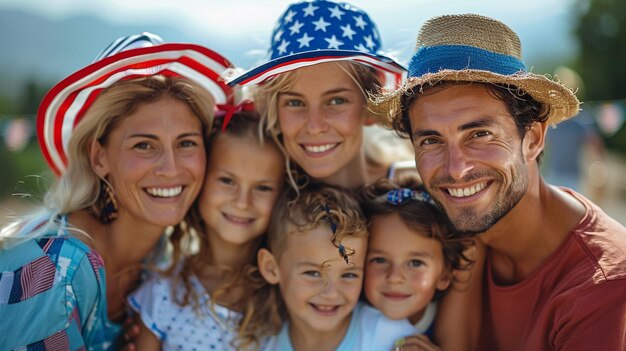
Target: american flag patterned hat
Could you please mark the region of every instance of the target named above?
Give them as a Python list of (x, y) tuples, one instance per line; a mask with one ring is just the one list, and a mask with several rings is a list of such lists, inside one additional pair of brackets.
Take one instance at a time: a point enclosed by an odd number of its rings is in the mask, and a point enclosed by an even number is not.
[(381, 51), (381, 39), (377, 28), (366, 12), (346, 3), (340, 3), (324, 0), (310, 0), (291, 4), (280, 18), (272, 34), (269, 61), (229, 81), (231, 85), (238, 84), (242, 85), (259, 84), (279, 74), (303, 67), (325, 62), (346, 60), (360, 63), (377, 69), (384, 73), (385, 79), (384, 85), (396, 87), (401, 81), (406, 69), (392, 58)]
[(171, 43), (162, 44), (162, 38), (149, 33), (121, 38), (112, 43), (97, 57), (95, 62), (74, 73), (51, 88), (42, 101), (37, 114), (37, 134), (41, 150), (50, 167), (57, 175), (62, 173), (67, 165), (67, 148), (73, 130), (102, 90), (121, 80), (157, 75), (187, 78), (208, 90), (215, 100), (215, 104), (233, 104), (233, 90), (220, 76), (227, 68), (234, 68), (230, 61), (210, 49), (195, 44)]

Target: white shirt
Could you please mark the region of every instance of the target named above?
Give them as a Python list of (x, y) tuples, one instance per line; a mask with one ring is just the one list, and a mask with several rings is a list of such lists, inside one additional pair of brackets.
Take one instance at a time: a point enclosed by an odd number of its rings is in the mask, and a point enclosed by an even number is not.
[[(214, 305), (212, 311), (210, 305), (210, 297), (200, 282), (196, 278), (191, 279), (192, 287), (200, 297), (200, 311), (195, 311), (192, 305), (180, 306), (174, 301), (172, 293), (172, 281), (164, 277), (155, 277), (143, 283), (128, 299), (132, 308), (139, 314), (143, 323), (162, 343), (162, 350), (209, 350), (237, 350), (230, 344), (236, 335), (237, 323), (241, 317), (240, 313), (232, 311), (223, 306)], [(183, 295), (184, 287), (181, 282), (176, 288), (177, 294)]]

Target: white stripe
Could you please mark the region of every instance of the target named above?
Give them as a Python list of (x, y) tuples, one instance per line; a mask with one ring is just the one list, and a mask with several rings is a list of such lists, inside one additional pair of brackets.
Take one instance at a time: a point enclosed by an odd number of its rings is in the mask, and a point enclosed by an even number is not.
[(14, 275), (14, 271), (6, 271), (1, 273), (0, 278), (0, 304), (7, 304), (9, 299), (10, 293), (13, 285)]
[[(136, 63), (158, 59), (175, 59), (185, 56), (190, 58), (220, 75), (227, 68), (220, 63), (194, 50), (172, 50), (132, 57), (112, 63), (78, 80), (58, 93), (51, 102), (46, 111), (44, 122), (44, 143), (50, 155), (52, 162), (61, 173), (66, 169), (60, 155), (54, 146), (54, 114), (69, 95), (76, 90), (111, 71)], [(143, 71), (147, 72), (152, 69), (156, 72), (163, 70), (155, 66), (143, 70), (123, 71), (111, 77), (97, 87), (93, 87), (85, 94), (85, 90), (81, 91), (72, 105), (65, 115), (61, 132), (63, 148), (66, 149), (73, 127), (76, 115), (93, 89), (101, 87), (107, 87), (123, 77)], [(168, 69), (179, 70), (181, 75), (198, 83), (214, 94), (215, 101), (225, 100), (225, 94), (217, 84), (202, 74), (180, 63), (174, 65), (170, 63)], [(114, 81), (109, 80), (113, 77), (117, 77)]]
[(253, 84), (259, 84), (271, 76), (287, 72), (298, 68), (305, 67), (321, 63), (337, 61), (356, 61), (363, 64), (371, 66), (376, 69), (398, 74), (403, 74), (404, 70), (392, 64), (381, 61), (365, 55), (355, 55), (357, 56), (321, 58), (308, 61), (299, 61), (273, 69), (268, 70), (256, 78), (246, 83), (246, 85)]

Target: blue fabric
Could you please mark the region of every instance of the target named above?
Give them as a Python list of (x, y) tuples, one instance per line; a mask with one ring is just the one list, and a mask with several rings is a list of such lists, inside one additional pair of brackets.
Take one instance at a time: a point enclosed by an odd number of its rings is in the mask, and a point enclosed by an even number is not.
[[(0, 332), (3, 336), (0, 340), (0, 350), (9, 350), (25, 348), (29, 350), (110, 350), (121, 328), (108, 320), (107, 311), (104, 269), (100, 256), (77, 238), (69, 236), (65, 229), (59, 230), (53, 229), (43, 237), (28, 241), (0, 252)], [(9, 298), (8, 290), (17, 295), (19, 289), (19, 296)], [(42, 284), (41, 281), (51, 281), (50, 285)], [(33, 262), (45, 263), (33, 266)]]
[[(246, 84), (251, 80), (276, 69), (278, 74), (311, 64), (322, 62), (322, 60), (335, 58), (339, 60), (362, 55), (367, 56), (366, 60), (361, 59), (355, 60), (361, 64), (368, 65), (378, 70), (389, 71), (400, 79), (406, 69), (392, 58), (381, 51), (382, 44), (380, 35), (376, 26), (367, 13), (347, 3), (322, 0), (309, 0), (291, 4), (279, 19), (272, 33), (268, 55), (269, 61), (248, 71), (230, 81), (228, 85)], [(392, 65), (393, 68), (372, 64), (370, 59)]]
[(377, 53), (381, 47), (380, 35), (374, 23), (365, 12), (346, 3), (339, 3), (323, 0), (313, 0), (291, 4), (280, 18), (276, 27), (272, 33), (270, 52), (270, 59), (274, 59), (299, 53), (309, 51), (332, 49), (339, 50), (353, 50), (368, 53)]
[[(391, 320), (385, 317), (381, 312), (362, 302), (359, 302), (352, 313), (348, 329), (341, 342), (336, 349), (336, 351), (351, 351), (355, 350), (366, 351), (392, 350), (394, 343), (397, 339), (417, 334), (418, 330), (405, 319), (401, 320)], [(293, 351), (288, 329), (289, 325), (285, 323), (279, 334), (271, 338), (262, 350), (265, 351)]]
[(419, 49), (413, 56), (409, 64), (409, 77), (419, 77), (428, 73), (435, 73), (445, 69), (454, 70), (465, 70), (467, 69), (487, 71), (503, 75), (511, 75), (521, 71), (526, 71), (526, 66), (521, 60), (515, 57), (501, 54), (470, 46), (460, 45), (440, 45), (442, 46), (424, 47)]

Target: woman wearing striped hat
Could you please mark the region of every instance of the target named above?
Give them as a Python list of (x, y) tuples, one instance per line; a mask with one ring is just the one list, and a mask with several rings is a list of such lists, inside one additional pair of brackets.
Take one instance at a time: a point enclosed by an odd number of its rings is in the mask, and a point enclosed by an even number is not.
[(119, 40), (107, 48), (96, 61), (55, 85), (45, 97), (38, 112), (38, 136), (43, 154), (58, 178), (45, 197), (45, 208), (2, 229), (0, 240), (0, 332), (0, 350), (112, 350), (126, 314), (124, 297), (138, 282), (141, 265), (155, 249), (167, 227), (181, 223), (200, 190), (204, 177), (206, 158), (204, 138), (212, 123), (215, 104), (232, 104), (232, 90), (218, 78), (232, 64), (208, 48), (190, 44), (162, 44), (159, 37), (145, 33)]
[(366, 106), (368, 92), (377, 92), (381, 85), (395, 85), (400, 81), (405, 70), (399, 63), (381, 51), (380, 35), (374, 23), (365, 12), (348, 4), (321, 0), (293, 3), (280, 18), (272, 35), (269, 61), (233, 79), (229, 84), (258, 85), (255, 101), (263, 119), (263, 125), (280, 143), (290, 158), (307, 174), (314, 180), (350, 188), (355, 188), (368, 182), (366, 159), (363, 143), (363, 126), (367, 124), (369, 115)]

